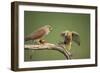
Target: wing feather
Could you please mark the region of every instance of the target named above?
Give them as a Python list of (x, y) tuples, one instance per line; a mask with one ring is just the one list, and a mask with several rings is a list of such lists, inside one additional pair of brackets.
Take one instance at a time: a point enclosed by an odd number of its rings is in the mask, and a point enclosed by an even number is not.
[(80, 37), (78, 33), (74, 32), (72, 32), (72, 40), (80, 46)]
[(32, 39), (38, 39), (43, 37), (44, 35), (45, 37), (45, 33), (46, 33), (44, 29), (41, 29), (39, 30), (35, 32), (33, 32), (35, 33), (31, 35)]
[(44, 36), (45, 36), (46, 31), (44, 29), (40, 29), (36, 31), (31, 33), (31, 34), (25, 37), (26, 42), (28, 40), (34, 40), (42, 38)]

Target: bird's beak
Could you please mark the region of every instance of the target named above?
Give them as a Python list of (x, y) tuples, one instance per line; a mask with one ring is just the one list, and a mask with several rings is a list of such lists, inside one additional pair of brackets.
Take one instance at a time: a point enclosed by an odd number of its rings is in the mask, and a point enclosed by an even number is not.
[(50, 27), (50, 31), (52, 31), (52, 27)]

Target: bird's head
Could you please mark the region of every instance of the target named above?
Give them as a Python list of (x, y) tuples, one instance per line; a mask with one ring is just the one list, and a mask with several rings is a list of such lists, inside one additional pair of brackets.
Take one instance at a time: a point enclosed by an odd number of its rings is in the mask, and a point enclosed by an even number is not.
[(45, 25), (45, 27), (49, 28), (50, 31), (52, 31), (52, 26), (50, 25)]
[(65, 32), (61, 32), (61, 36), (64, 37), (69, 35), (69, 31), (63, 31)]
[(65, 31), (61, 33), (61, 35), (64, 39), (64, 41), (65, 39), (67, 43), (68, 42), (72, 41), (72, 32), (68, 31)]

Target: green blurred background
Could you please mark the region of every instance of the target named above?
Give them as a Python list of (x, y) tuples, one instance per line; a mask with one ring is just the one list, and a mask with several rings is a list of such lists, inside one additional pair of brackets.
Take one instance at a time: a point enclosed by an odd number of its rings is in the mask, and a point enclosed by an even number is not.
[[(24, 11), (24, 36), (26, 36), (33, 32), (34, 31), (42, 26), (50, 24), (53, 28), (53, 30), (49, 35), (44, 38), (47, 40), (48, 40), (48, 42), (56, 44), (57, 43), (61, 40), (62, 40), (61, 36), (60, 35), (61, 32), (67, 30), (71, 31), (75, 31), (75, 32), (79, 33), (80, 37), (80, 41), (81, 45), (79, 46), (75, 43), (72, 44), (72, 48), (71, 51), (72, 55), (72, 59), (83, 59), (90, 58), (90, 15), (88, 14), (66, 13), (46, 12), (42, 12), (28, 11)], [(27, 61), (34, 61), (51, 60), (62, 60), (66, 59), (64, 55), (61, 53), (57, 51), (51, 50), (34, 50), (36, 51), (29, 50), (25, 49), (27, 50), (24, 50), (24, 60)], [(31, 43), (29, 42), (31, 41), (27, 42), (27, 44)], [(31, 55), (31, 59), (30, 57)]]

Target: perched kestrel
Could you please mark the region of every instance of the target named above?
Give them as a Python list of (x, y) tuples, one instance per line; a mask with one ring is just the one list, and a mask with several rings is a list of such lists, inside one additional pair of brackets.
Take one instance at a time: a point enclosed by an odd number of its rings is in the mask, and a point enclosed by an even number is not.
[(31, 40), (35, 41), (34, 40), (38, 42), (38, 43), (42, 43), (44, 40), (42, 42), (42, 38), (49, 34), (49, 33), (52, 29), (53, 28), (49, 25), (44, 25), (46, 26), (41, 27), (34, 32), (33, 32), (29, 35), (25, 37), (25, 41)]
[(64, 41), (63, 42), (68, 50), (72, 49), (71, 48), (72, 42), (73, 41), (79, 45), (80, 45), (80, 38), (78, 33), (69, 31), (65, 31), (61, 33), (62, 38), (63, 36)]

